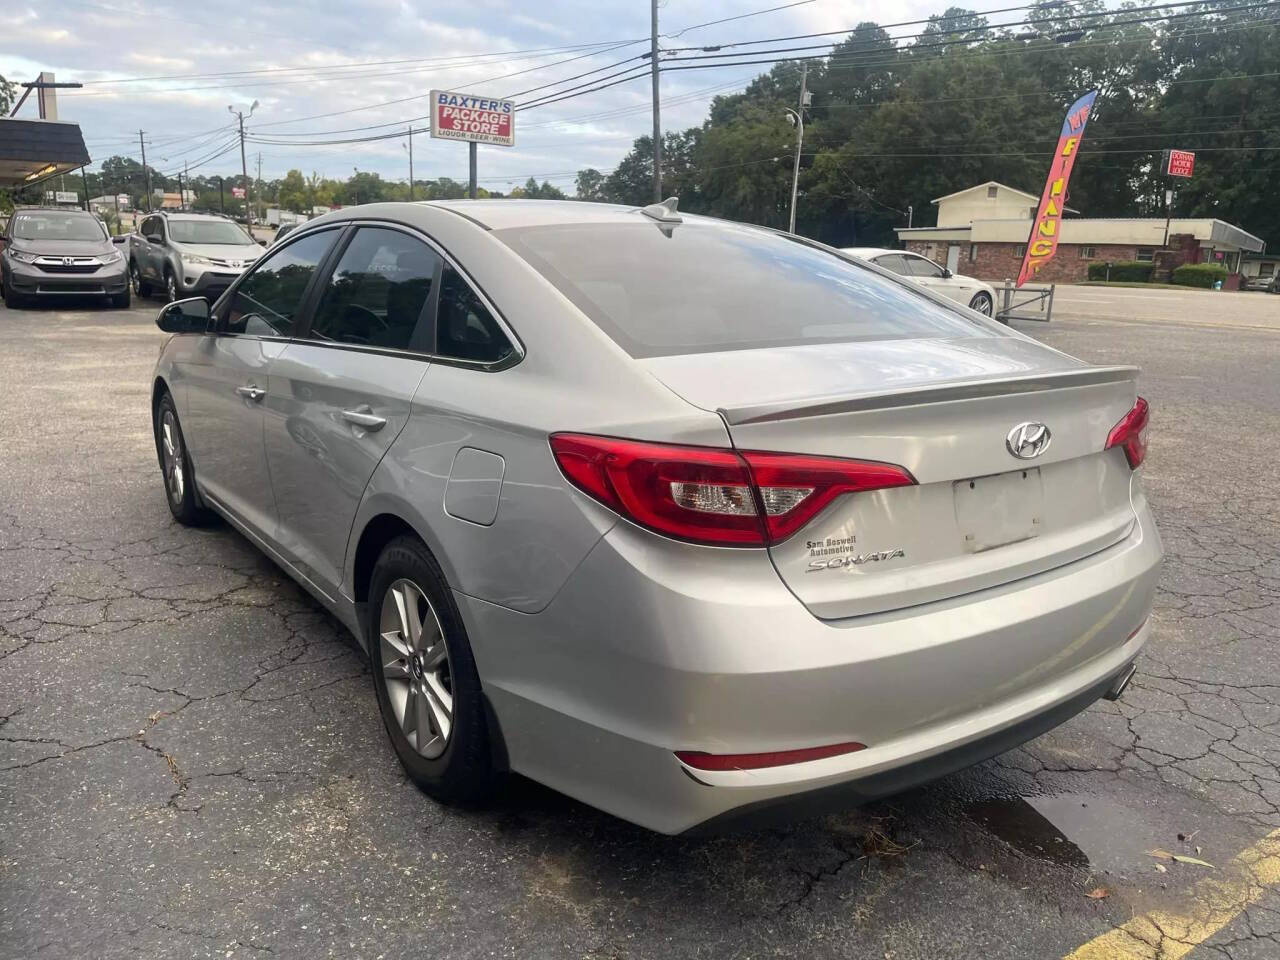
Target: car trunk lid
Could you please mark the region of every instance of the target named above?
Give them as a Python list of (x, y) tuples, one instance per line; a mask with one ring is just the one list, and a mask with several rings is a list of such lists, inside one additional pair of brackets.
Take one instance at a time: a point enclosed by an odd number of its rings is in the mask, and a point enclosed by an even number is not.
[[(769, 549), (780, 576), (815, 616), (830, 619), (880, 612), (940, 600), (1015, 580), (1088, 556), (1124, 538), (1135, 520), (1129, 497), (1130, 472), (1122, 450), (1104, 450), (1109, 429), (1133, 406), (1136, 368), (1092, 367), (1023, 337), (882, 341), (657, 358), (644, 361), (651, 373), (690, 402), (720, 412), (736, 448), (882, 461), (910, 470), (916, 485), (842, 495), (796, 534)], [(1047, 425), (1051, 440), (1031, 459), (1016, 458), (1005, 441), (1020, 424)]]

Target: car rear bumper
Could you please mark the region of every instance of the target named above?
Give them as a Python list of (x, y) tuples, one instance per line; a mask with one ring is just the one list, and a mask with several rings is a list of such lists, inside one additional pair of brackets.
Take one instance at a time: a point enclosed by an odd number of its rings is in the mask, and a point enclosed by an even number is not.
[[(691, 547), (660, 540), (621, 523), (605, 535), (547, 608), (532, 616), (459, 595), (480, 670), (514, 770), (660, 833), (675, 833), (799, 802), (853, 803), (900, 790), (1011, 747), (1067, 719), (1122, 677), (1143, 644), (1162, 551), (1150, 513), (1139, 493), (1134, 528), (1123, 542), (1055, 570), (961, 597), (892, 612), (834, 621), (817, 620), (792, 596), (760, 552)], [(681, 764), (675, 750), (738, 755), (850, 742), (864, 743), (867, 749), (819, 760), (752, 770), (705, 771)]]
[(92, 272), (80, 273), (49, 273), (33, 265), (10, 262), (6, 271), (6, 283), (12, 286), (14, 291), (24, 296), (93, 296), (114, 295), (124, 293), (129, 282), (124, 262), (102, 266)]

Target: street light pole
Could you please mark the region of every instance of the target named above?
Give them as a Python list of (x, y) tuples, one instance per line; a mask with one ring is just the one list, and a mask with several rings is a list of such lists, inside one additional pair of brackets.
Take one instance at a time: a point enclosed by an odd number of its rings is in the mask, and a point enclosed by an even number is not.
[(803, 130), (804, 126), (803, 113), (804, 109), (807, 105), (807, 61), (802, 66), (800, 97), (797, 111), (787, 109), (787, 114), (792, 117), (797, 127), (797, 142), (793, 170), (793, 179), (790, 202), (789, 232), (794, 235), (796, 231), (796, 213), (798, 186), (798, 179), (803, 142)]
[(662, 144), (660, 114), (660, 91), (658, 53), (658, 0), (651, 0), (651, 48), (652, 124), (653, 168), (653, 198), (655, 202), (663, 201), (661, 164), (662, 160)]

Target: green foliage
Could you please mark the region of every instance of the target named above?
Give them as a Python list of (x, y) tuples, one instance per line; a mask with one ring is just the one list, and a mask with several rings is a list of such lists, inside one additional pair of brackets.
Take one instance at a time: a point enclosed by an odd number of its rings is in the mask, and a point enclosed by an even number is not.
[(1154, 268), (1154, 264), (1149, 262), (1127, 261), (1111, 262), (1109, 269), (1105, 262), (1091, 262), (1088, 266), (1088, 280), (1109, 280), (1117, 282), (1126, 282), (1145, 283), (1150, 282)]
[(1191, 287), (1212, 288), (1216, 282), (1225, 280), (1228, 274), (1226, 268), (1218, 264), (1206, 263), (1199, 264), (1186, 264), (1176, 268), (1172, 274), (1172, 283)]
[[(1225, 218), (1266, 239), (1280, 242), (1280, 205), (1275, 205), (1270, 158), (1280, 145), (1280, 81), (1275, 68), (1280, 28), (1265, 11), (1199, 12), (1174, 20), (1128, 24), (1146, 11), (1130, 5), (1110, 10), (1099, 0), (1068, 0), (1032, 10), (1036, 25), (983, 31), (984, 17), (957, 6), (932, 20), (915, 43), (899, 45), (876, 23), (861, 23), (827, 57), (809, 61), (807, 87), (814, 99), (806, 113), (798, 208), (799, 232), (838, 245), (894, 243), (893, 227), (906, 226), (907, 206), (914, 207), (914, 226), (930, 225), (934, 198), (992, 179), (1038, 194), (1044, 180), (1065, 110), (1080, 94), (1096, 86), (1100, 93), (1070, 186), (1070, 205), (1089, 217), (1161, 216), (1165, 181), (1153, 172), (1163, 148), (1201, 149), (1194, 178), (1179, 187), (1174, 216)], [(681, 209), (776, 226), (786, 224), (797, 134), (784, 117), (799, 101), (801, 64), (780, 62), (737, 94), (714, 98), (705, 123), (682, 134), (685, 149), (664, 156), (664, 194), (679, 194)], [(652, 200), (650, 139), (643, 136), (603, 183), (591, 176), (579, 183), (578, 197), (636, 204)], [(1075, 42), (1059, 42), (1079, 29), (1085, 34)]]
[(0, 116), (7, 116), (17, 96), (17, 86), (14, 82), (7, 81), (3, 75), (0, 75)]

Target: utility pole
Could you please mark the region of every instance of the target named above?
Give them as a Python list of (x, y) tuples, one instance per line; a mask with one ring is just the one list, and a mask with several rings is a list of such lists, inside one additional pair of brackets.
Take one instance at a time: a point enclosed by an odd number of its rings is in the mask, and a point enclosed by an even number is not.
[(146, 209), (149, 214), (151, 211), (151, 183), (150, 172), (146, 162), (145, 149), (144, 132), (140, 128), (139, 133), (140, 148), (145, 179), (145, 187)]
[(652, 121), (653, 161), (653, 198), (655, 202), (660, 202), (664, 199), (662, 195), (662, 176), (661, 171), (662, 147), (660, 113), (660, 92), (658, 52), (658, 0), (651, 0), (651, 45)]
[(409, 168), (409, 201), (413, 202), (415, 198), (414, 191), (413, 149), (413, 140), (412, 142), (413, 131), (411, 125), (408, 130), (408, 146)]
[(87, 180), (86, 167), (81, 167), (83, 185), (85, 194), (84, 208), (87, 213), (90, 209), (89, 199), (90, 199), (88, 182)]
[(262, 155), (259, 150), (257, 158), (257, 179), (255, 187), (255, 194), (258, 199), (258, 203), (263, 203), (262, 194)]
[(908, 218), (908, 222), (907, 226), (909, 230), (912, 227), (913, 213), (913, 205), (908, 205), (907, 212)]
[(218, 177), (219, 187), (219, 202), (220, 214), (225, 215), (224, 195), (223, 186), (223, 178), (220, 174)]
[[(251, 231), (252, 227), (250, 183), (247, 173), (247, 163), (245, 149), (244, 118), (244, 111), (238, 111), (230, 104), (227, 109), (238, 118), (239, 128), (240, 150), (242, 158), (242, 181), (245, 187), (246, 213), (246, 227)], [(249, 112), (250, 116), (259, 104), (256, 98), (251, 105)]]
[(807, 79), (807, 61), (802, 64), (802, 71), (799, 102), (797, 111), (787, 110), (788, 114), (792, 116), (796, 124), (798, 135), (793, 170), (793, 179), (790, 202), (789, 232), (794, 235), (796, 231), (796, 214), (799, 170), (803, 143), (804, 111), (808, 104)]
[(469, 150), (469, 198), (473, 200), (477, 199), (477, 142), (473, 140), (468, 142)]

